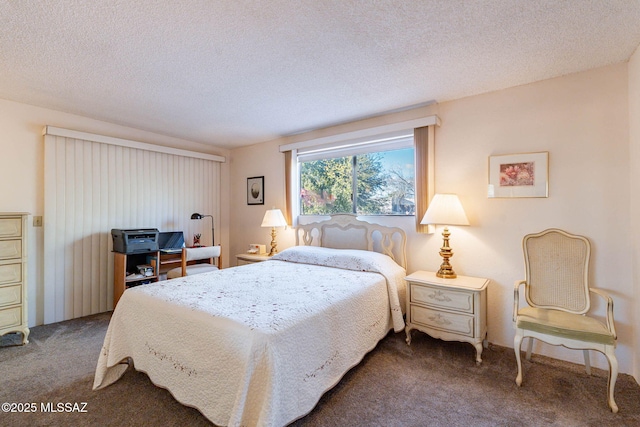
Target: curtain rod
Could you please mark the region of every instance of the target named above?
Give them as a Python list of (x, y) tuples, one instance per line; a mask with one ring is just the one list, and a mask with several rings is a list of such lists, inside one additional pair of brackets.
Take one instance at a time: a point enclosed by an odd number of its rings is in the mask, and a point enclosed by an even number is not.
[(434, 125), (440, 125), (440, 120), (437, 115), (433, 115), (417, 119), (401, 122), (377, 126), (343, 133), (286, 144), (279, 146), (280, 152), (283, 152), (311, 147), (367, 137), (422, 127)]

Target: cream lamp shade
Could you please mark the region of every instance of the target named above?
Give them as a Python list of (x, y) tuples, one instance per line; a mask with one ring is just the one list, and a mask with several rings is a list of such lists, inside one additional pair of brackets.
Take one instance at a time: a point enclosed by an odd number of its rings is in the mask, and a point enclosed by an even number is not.
[(279, 209), (270, 209), (272, 210), (267, 210), (265, 214), (262, 222), (261, 227), (284, 227), (288, 225), (281, 210)]
[(425, 224), (444, 225), (443, 238), (443, 243), (439, 253), (443, 260), (439, 270), (436, 274), (437, 277), (446, 278), (456, 278), (457, 276), (448, 260), (454, 255), (449, 245), (449, 238), (450, 234), (447, 225), (470, 225), (461, 203), (457, 195), (453, 194), (436, 194), (429, 205), (427, 210), (420, 224)]
[(271, 234), (272, 239), (271, 242), (271, 249), (268, 256), (272, 256), (277, 253), (276, 231), (276, 227), (285, 227), (288, 225), (281, 210), (276, 208), (266, 211), (262, 222), (261, 227), (272, 227)]
[(420, 224), (458, 225), (469, 225), (469, 223), (461, 203), (457, 195), (455, 194), (436, 194), (429, 205), (427, 210)]

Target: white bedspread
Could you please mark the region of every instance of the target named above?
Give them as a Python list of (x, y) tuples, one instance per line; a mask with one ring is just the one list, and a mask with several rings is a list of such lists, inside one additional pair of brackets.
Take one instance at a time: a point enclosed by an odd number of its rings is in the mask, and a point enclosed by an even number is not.
[(404, 270), (386, 256), (372, 252), (303, 247), (296, 247), (284, 251), (270, 261), (151, 284), (127, 290), (120, 300), (111, 320), (96, 369), (94, 389), (100, 389), (118, 380), (128, 366), (121, 361), (131, 356), (136, 369), (146, 372), (155, 384), (169, 389), (178, 401), (198, 409), (215, 424), (234, 426), (283, 426), (310, 412), (324, 392), (334, 386), (348, 370), (359, 362), (391, 328), (401, 332), (404, 326), (401, 303), (404, 299)]

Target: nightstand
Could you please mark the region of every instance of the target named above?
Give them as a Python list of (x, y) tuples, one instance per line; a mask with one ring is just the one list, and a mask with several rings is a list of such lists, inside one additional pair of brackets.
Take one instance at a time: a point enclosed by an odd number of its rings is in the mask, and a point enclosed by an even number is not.
[(438, 278), (434, 272), (418, 271), (405, 278), (407, 285), (406, 341), (410, 346), (411, 340), (411, 330), (416, 329), (442, 340), (468, 342), (474, 345), (476, 349), (476, 363), (480, 365), (483, 346), (486, 346), (487, 325), (486, 316), (488, 279), (462, 276), (452, 279)]
[(271, 257), (267, 254), (252, 254), (245, 253), (241, 254), (237, 254), (236, 257), (237, 261), (236, 265), (239, 266), (268, 260)]

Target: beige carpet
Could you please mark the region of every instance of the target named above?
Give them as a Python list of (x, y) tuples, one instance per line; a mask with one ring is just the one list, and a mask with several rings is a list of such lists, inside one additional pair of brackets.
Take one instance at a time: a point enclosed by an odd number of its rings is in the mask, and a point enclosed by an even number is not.
[[(640, 426), (640, 387), (630, 375), (619, 375), (615, 396), (620, 410), (618, 414), (610, 413), (606, 401), (606, 372), (595, 369), (593, 376), (587, 376), (582, 366), (534, 355), (531, 362), (524, 362), (525, 376), (522, 388), (515, 386), (516, 365), (512, 349), (492, 346), (483, 353), (484, 363), (478, 367), (474, 363), (474, 348), (468, 344), (436, 340), (415, 331), (412, 346), (405, 345), (404, 334), (390, 334), (332, 390), (325, 394), (312, 412), (291, 425), (299, 426)], [(100, 391), (91, 391), (95, 366), (110, 317), (110, 312), (79, 319), (33, 328), (29, 345), (18, 347), (19, 335), (8, 335), (0, 338), (0, 402), (35, 403), (36, 413), (0, 413), (0, 426), (202, 426), (211, 425), (197, 410), (180, 405), (166, 390), (154, 386), (145, 374), (130, 370), (118, 382)], [(75, 408), (87, 410), (81, 413), (41, 412), (41, 404), (55, 406), (59, 403), (80, 404)]]

